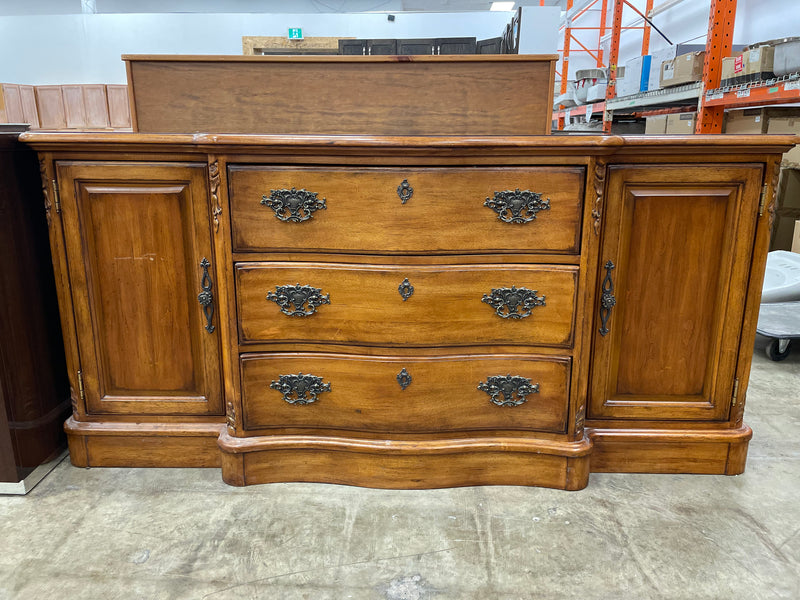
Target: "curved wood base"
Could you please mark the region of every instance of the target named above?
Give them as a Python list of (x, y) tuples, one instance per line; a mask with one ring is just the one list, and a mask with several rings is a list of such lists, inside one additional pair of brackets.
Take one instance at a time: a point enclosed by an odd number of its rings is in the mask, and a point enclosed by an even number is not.
[(750, 427), (743, 424), (740, 428), (719, 430), (676, 430), (587, 428), (587, 432), (594, 445), (591, 460), (591, 472), (667, 473), (739, 475), (744, 472), (747, 450), (753, 432)]
[(223, 431), (218, 441), (222, 454), (223, 481), (232, 485), (295, 481), (332, 483), (394, 489), (422, 489), (479, 485), (527, 485), (572, 490), (583, 489), (588, 484), (589, 460), (592, 444), (587, 438), (577, 442), (546, 441), (522, 438), (483, 438), (407, 441), (368, 440), (355, 438), (305, 436), (272, 436), (236, 438)]
[(220, 467), (220, 455), (216, 442), (224, 423), (154, 423), (80, 422), (71, 417), (65, 423), (64, 428), (67, 434), (71, 463), (79, 467)]
[(231, 436), (221, 423), (133, 423), (79, 422), (70, 417), (65, 424), (72, 463), (80, 467), (222, 467), (223, 481), (236, 486), (277, 482), (317, 482), (397, 489), (419, 489), (481, 485), (525, 485), (577, 490), (587, 487), (589, 472), (717, 474), (736, 475), (744, 472), (747, 449), (753, 431), (746, 425), (736, 429), (711, 430), (621, 429), (587, 428), (585, 439), (576, 442), (494, 437), (413, 441), (302, 435), (279, 435), (242, 438)]

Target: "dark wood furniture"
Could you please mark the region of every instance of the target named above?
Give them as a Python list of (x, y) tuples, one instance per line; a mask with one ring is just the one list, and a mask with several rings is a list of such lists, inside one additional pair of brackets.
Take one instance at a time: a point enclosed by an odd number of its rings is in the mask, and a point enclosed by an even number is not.
[(73, 464), (97, 466), (221, 466), (224, 480), (235, 485), (277, 481), (316, 481), (407, 488), (486, 484), (526, 484), (579, 490), (593, 472), (742, 473), (751, 432), (743, 414), (780, 155), (797, 140), (790, 136), (490, 136), (340, 136), (25, 133), (42, 160), (53, 254), (75, 411), (67, 424)]
[[(467, 55), (479, 53), (486, 54), (490, 52), (478, 52), (476, 37), (461, 37), (457, 38), (390, 39), (339, 39), (339, 54), (354, 56), (399, 55)], [(500, 47), (498, 43), (495, 54), (499, 54)]]
[(0, 265), (0, 406), (0, 484), (22, 482), (36, 467), (54, 457), (67, 444), (61, 424), (70, 412), (69, 392), (48, 241), (47, 226), (42, 208), (44, 201), (36, 153), (16, 139), (27, 126), (3, 126), (0, 130), (0, 249), (3, 259)]

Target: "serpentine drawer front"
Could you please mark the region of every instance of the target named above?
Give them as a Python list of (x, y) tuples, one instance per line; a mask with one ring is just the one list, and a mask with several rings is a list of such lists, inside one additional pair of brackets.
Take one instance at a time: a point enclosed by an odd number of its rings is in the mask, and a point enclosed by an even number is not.
[(581, 212), (584, 183), (584, 167), (446, 168), (310, 168), (232, 165), (228, 167), (234, 251), (287, 250), (321, 251), (367, 254), (440, 254), (502, 252), (528, 252), (574, 254), (579, 253)]
[(486, 265), (447, 265), (441, 266), (268, 262), (236, 264), (236, 281), (241, 342), (283, 342), (292, 341), (393, 346), (457, 346), (489, 344), (539, 345), (569, 347), (572, 343), (578, 268), (570, 266)]
[(559, 432), (565, 429), (571, 362), (569, 358), (532, 355), (481, 355), (424, 357), (366, 356), (319, 353), (245, 354), (241, 360), (243, 390), (244, 428), (250, 430), (284, 427), (308, 427), (380, 432), (422, 432), (503, 429)]

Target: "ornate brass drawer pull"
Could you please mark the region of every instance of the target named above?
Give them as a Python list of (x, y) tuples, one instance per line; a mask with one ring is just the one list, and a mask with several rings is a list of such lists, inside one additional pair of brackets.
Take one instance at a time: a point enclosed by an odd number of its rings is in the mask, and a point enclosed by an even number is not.
[(397, 381), (401, 388), (401, 390), (405, 390), (412, 382), (412, 377), (404, 367), (397, 376)]
[(410, 185), (407, 179), (404, 179), (402, 183), (397, 187), (397, 193), (401, 200), (401, 204), (405, 204), (413, 195), (414, 190)]
[(531, 383), (531, 379), (520, 376), (511, 376), (510, 374), (505, 376), (493, 376), (487, 377), (487, 381), (478, 383), (478, 389), (485, 392), (490, 395), (490, 401), (497, 406), (510, 407), (519, 406), (527, 401), (527, 396), (535, 393), (539, 393), (539, 383)]
[(406, 277), (400, 285), (399, 284), (398, 290), (400, 294), (404, 301), (405, 301), (412, 296), (414, 292), (414, 288)]
[(331, 304), (329, 294), (322, 294), (321, 289), (297, 283), (296, 285), (276, 286), (276, 292), (269, 291), (265, 299), (276, 303), (280, 308), (281, 313), (290, 316), (304, 317), (314, 315), (318, 307), (325, 304)]
[(611, 309), (615, 306), (616, 302), (614, 291), (613, 282), (611, 278), (611, 272), (615, 267), (614, 263), (609, 259), (605, 265), (606, 274), (602, 284), (602, 293), (600, 301), (600, 311), (601, 327), (598, 332), (603, 336), (607, 335), (610, 331), (607, 326), (608, 321), (610, 317)]
[(514, 286), (510, 288), (506, 287), (502, 288), (492, 289), (490, 294), (485, 294), (481, 301), (493, 307), (497, 315), (505, 319), (522, 319), (532, 315), (532, 309), (538, 306), (545, 306), (545, 296), (537, 296), (538, 290), (530, 290), (524, 287), (518, 288)]
[(215, 329), (213, 322), (214, 309), (212, 288), (213, 286), (208, 270), (210, 266), (209, 261), (204, 257), (199, 264), (202, 270), (201, 286), (202, 290), (198, 296), (198, 301), (200, 304), (206, 320), (205, 330), (209, 333), (213, 333)]
[(283, 396), (283, 400), (292, 405), (307, 405), (316, 402), (319, 394), (331, 391), (331, 383), (323, 383), (322, 377), (309, 374), (298, 373), (298, 374), (279, 375), (279, 381), (271, 381), (270, 388), (279, 391)]
[(542, 199), (542, 194), (526, 190), (521, 191), (518, 187), (517, 190), (495, 191), (493, 198), (487, 197), (484, 205), (496, 212), (500, 220), (507, 223), (525, 223), (535, 220), (538, 211), (550, 209), (550, 199)]
[(319, 199), (317, 193), (301, 189), (293, 188), (289, 189), (272, 189), (269, 196), (265, 195), (262, 196), (261, 204), (272, 209), (279, 220), (286, 222), (301, 222), (311, 219), (315, 210), (323, 210), (327, 208), (325, 198)]

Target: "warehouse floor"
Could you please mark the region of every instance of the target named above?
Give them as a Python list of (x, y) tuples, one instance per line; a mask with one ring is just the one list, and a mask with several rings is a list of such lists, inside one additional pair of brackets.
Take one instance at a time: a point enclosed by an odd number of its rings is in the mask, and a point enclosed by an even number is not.
[(755, 432), (745, 474), (740, 477), (592, 474), (588, 488), (579, 492), (517, 487), (492, 487), (418, 491), (393, 491), (310, 484), (280, 484), (235, 488), (223, 484), (217, 469), (77, 469), (65, 461), (26, 497), (0, 497), (0, 598), (69, 599), (361, 599), (419, 600), (440, 598), (565, 599), (800, 599), (800, 350), (780, 364), (765, 359), (762, 341), (755, 354), (746, 417)]

